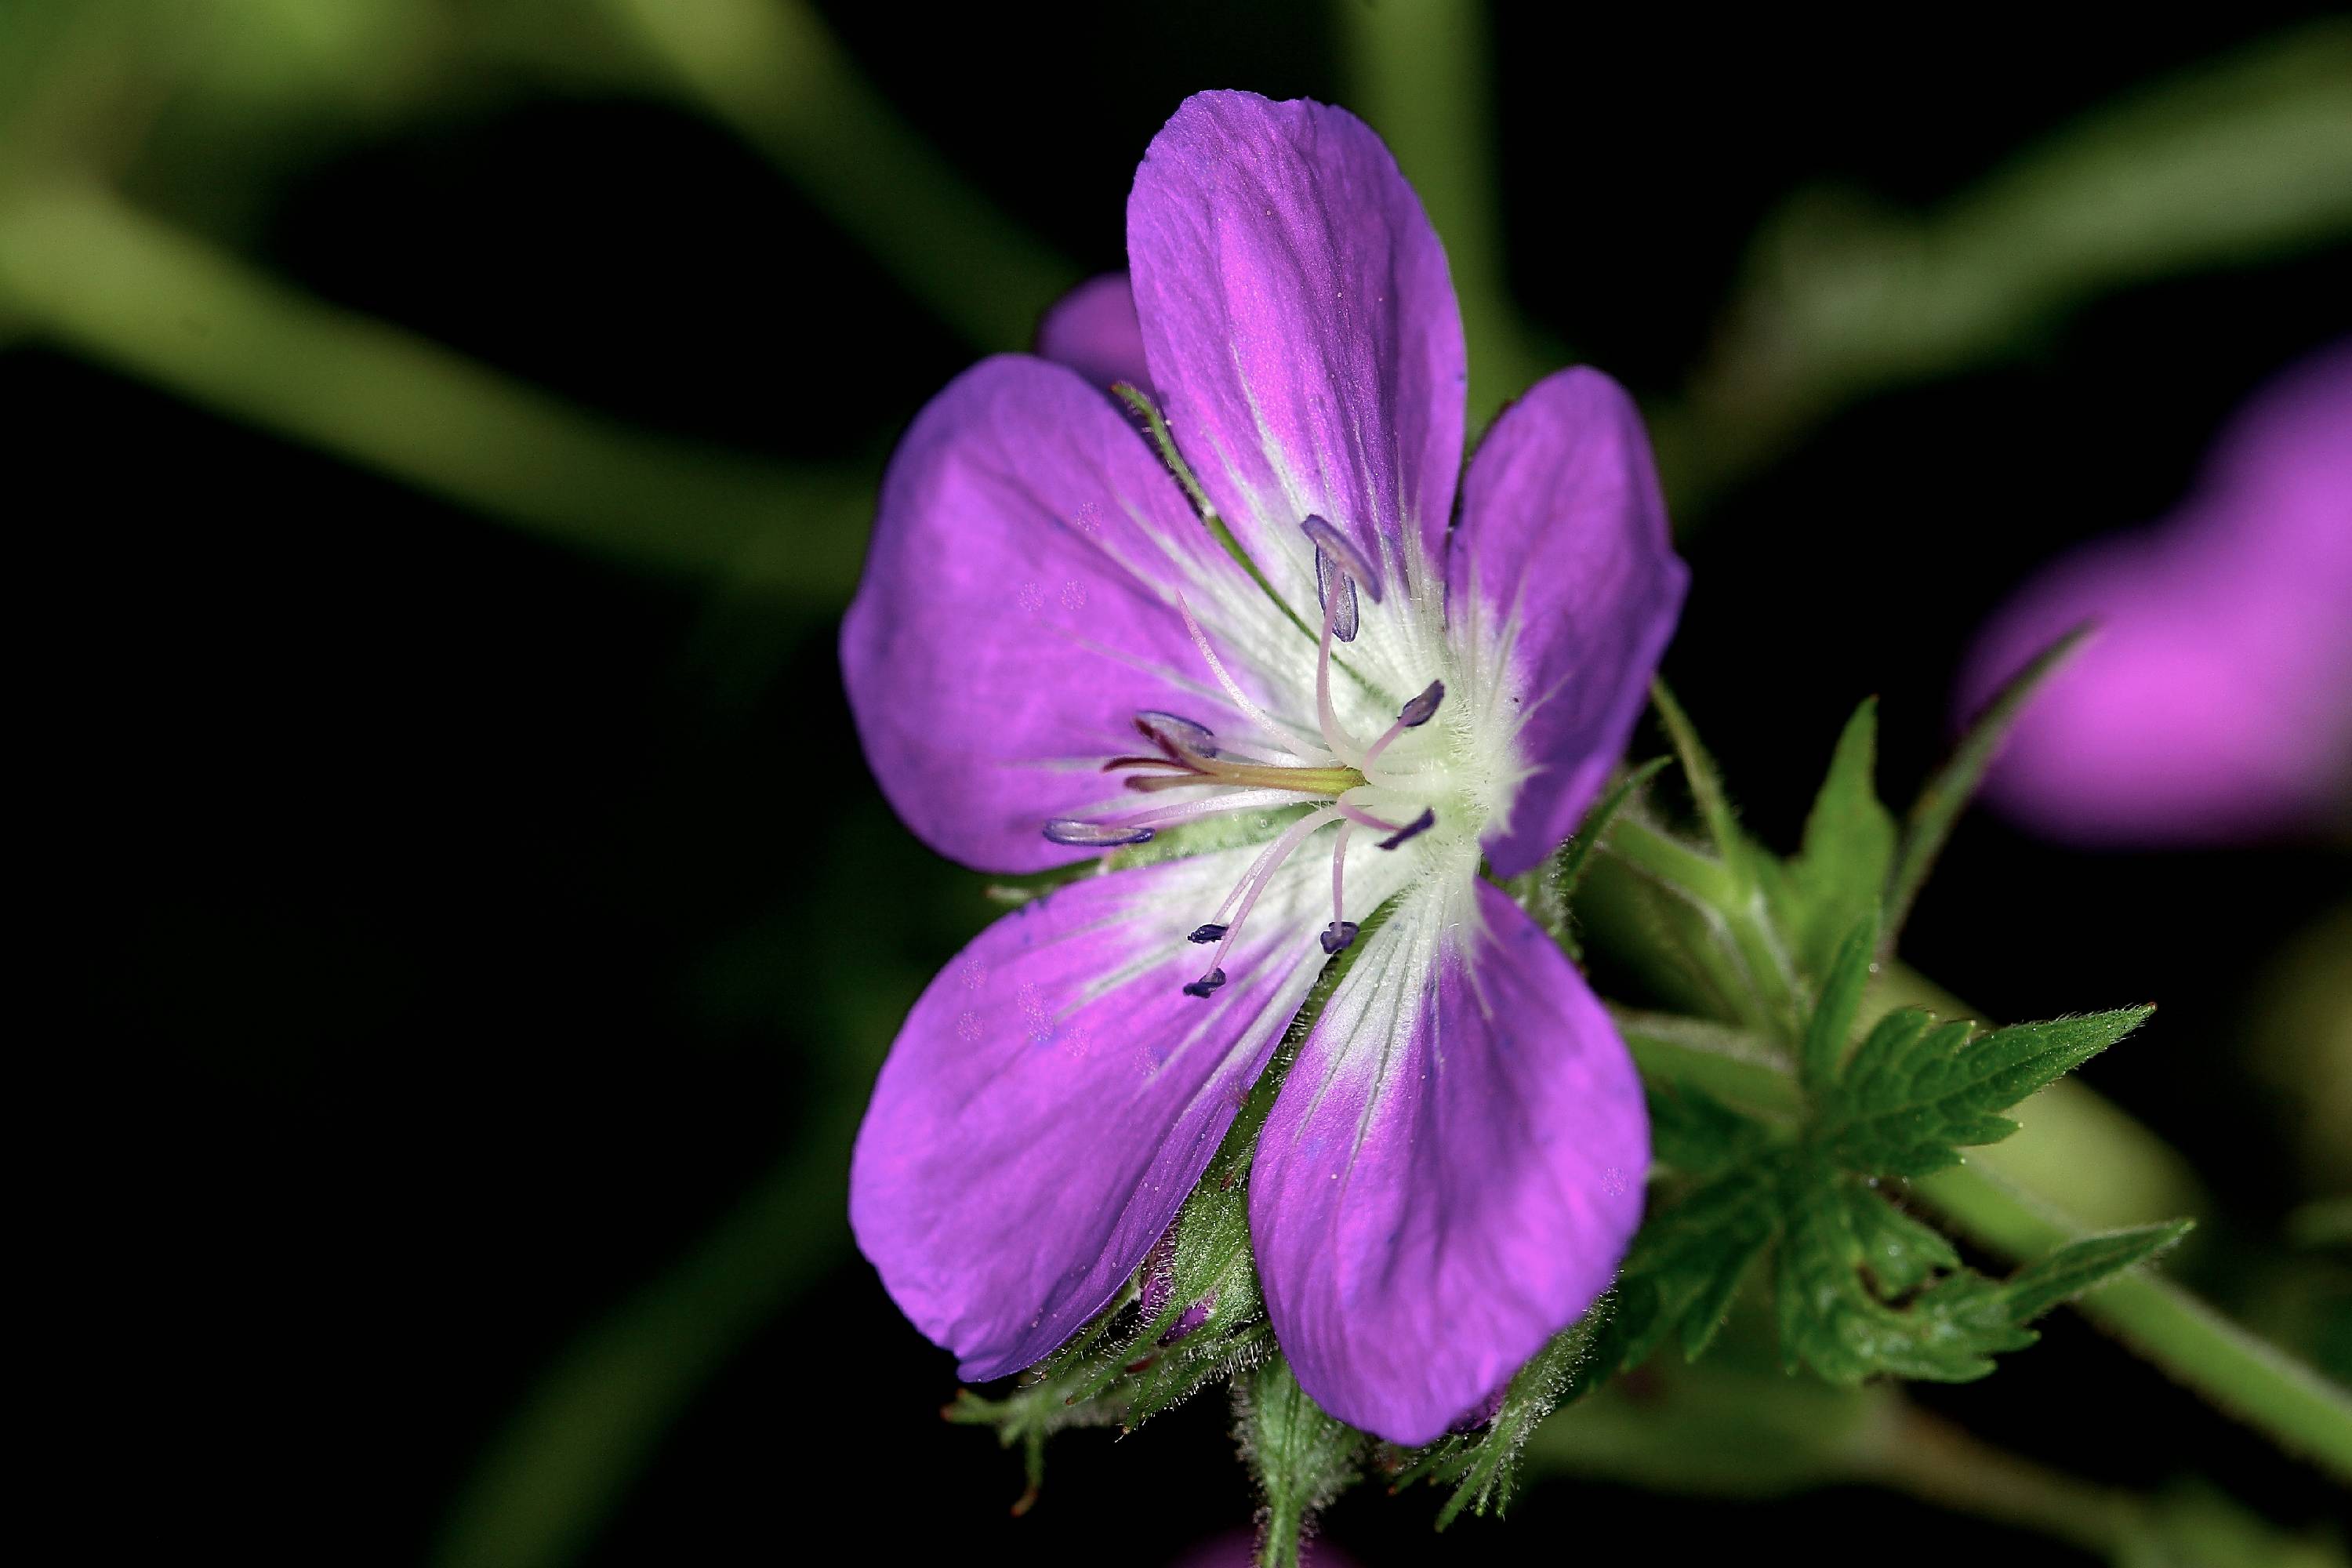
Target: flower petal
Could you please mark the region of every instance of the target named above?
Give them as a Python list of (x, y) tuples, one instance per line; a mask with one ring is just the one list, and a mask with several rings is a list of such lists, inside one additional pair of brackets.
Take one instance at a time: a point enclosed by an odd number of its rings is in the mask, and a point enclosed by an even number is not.
[(984, 870), (1018, 873), (1069, 862), (1087, 852), (1046, 842), (1040, 825), (1120, 801), (1118, 782), (1098, 772), (1104, 759), (1138, 747), (1133, 717), (1145, 709), (1172, 712), (1231, 733), (1248, 727), (1215, 683), (1174, 602), (1180, 590), (1244, 689), (1279, 717), (1283, 710), (1253, 673), (1304, 640), (1193, 515), (1173, 479), (1111, 404), (1070, 370), (1024, 355), (984, 360), (949, 385), (918, 416), (887, 472), (865, 575), (843, 626), (840, 659), (867, 763), (899, 816), (935, 850)]
[(850, 1222), (893, 1298), (923, 1333), (959, 1354), (962, 1377), (979, 1381), (1016, 1371), (1046, 1356), (1109, 1301), (1173, 1219), (1311, 984), (1322, 958), (1312, 933), (1328, 899), (1328, 864), (1310, 853), (1292, 858), (1276, 875), (1223, 962), (1228, 982), (1205, 998), (1183, 994), (1210, 954), (1185, 939), (1212, 912), (1256, 853), (1253, 846), (1075, 882), (1002, 919), (949, 963), (918, 1002), (883, 1068), (856, 1147), (851, 1177)]
[(1559, 950), (1496, 887), (1478, 881), (1474, 910), (1467, 891), (1418, 890), (1375, 935), (1305, 1042), (1262, 1134), (1252, 1179), (1251, 1227), (1275, 1331), (1301, 1384), (1332, 1415), (1402, 1445), (1433, 1440), (1588, 1308), (1608, 1285), (1640, 1220), (1649, 1143), (1639, 1079), (1611, 1020)]
[(1098, 275), (1071, 290), (1046, 313), (1037, 330), (1035, 350), (1037, 355), (1076, 371), (1088, 381), (1105, 389), (1122, 382), (1149, 393), (1151, 386), (1131, 289), (1126, 273)]
[(1350, 113), (1303, 100), (1276, 103), (1250, 92), (1215, 91), (1190, 97), (1150, 145), (1128, 206), (1129, 254), (1147, 357), (1177, 442), (1234, 535), (1294, 608), (1314, 609), (1314, 557), (1298, 524), (1318, 514), (1353, 538), (1374, 562), (1394, 572), (1404, 541), (1416, 538), (1434, 563), (1450, 515), (1462, 450), (1466, 366), (1460, 320), (1443, 249), (1417, 198), (1378, 135)]
[(1531, 773), (1518, 789), (1508, 818), (1489, 830), (1486, 848), (1496, 874), (1509, 877), (1531, 868), (1573, 830), (1625, 745), (1681, 608), (1688, 571), (1674, 552), (1659, 482), (1638, 413), (1622, 388), (1598, 372), (1580, 367), (1549, 375), (1505, 413), (1479, 447), (1466, 479), (1462, 518), (1448, 544), (1447, 629), (1465, 657), (1499, 661), (1504, 701), (1518, 713), (1517, 750)]

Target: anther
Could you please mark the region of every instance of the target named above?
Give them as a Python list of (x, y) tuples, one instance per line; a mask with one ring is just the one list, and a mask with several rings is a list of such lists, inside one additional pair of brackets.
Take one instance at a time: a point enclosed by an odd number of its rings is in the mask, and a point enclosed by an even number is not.
[(1415, 819), (1377, 844), (1377, 847), (1385, 850), (1392, 850), (1433, 826), (1435, 819), (1433, 808), (1425, 808)]
[(1352, 944), (1360, 931), (1359, 922), (1335, 920), (1318, 936), (1319, 943), (1327, 955), (1337, 955)]
[(1213, 969), (1200, 979), (1185, 984), (1182, 988), (1184, 994), (1205, 998), (1226, 983), (1226, 975), (1222, 966)]
[(1221, 941), (1229, 928), (1224, 924), (1204, 923), (1198, 927), (1189, 935), (1188, 942), (1197, 944), (1205, 944)]
[(1443, 680), (1433, 680), (1427, 689), (1405, 704), (1399, 713), (1397, 722), (1404, 728), (1419, 727), (1433, 717), (1445, 694)]
[(1120, 826), (1070, 818), (1051, 819), (1043, 826), (1044, 836), (1052, 842), (1070, 847), (1107, 847), (1144, 843), (1154, 837), (1154, 829), (1148, 827)]
[(1316, 553), (1318, 599), (1328, 618), (1331, 639), (1345, 643), (1353, 642), (1359, 632), (1359, 606), (1354, 578), (1318, 545)]
[(1144, 710), (1136, 714), (1136, 726), (1146, 737), (1163, 748), (1180, 747), (1203, 757), (1216, 756), (1213, 732), (1204, 726), (1177, 715), (1157, 710)]

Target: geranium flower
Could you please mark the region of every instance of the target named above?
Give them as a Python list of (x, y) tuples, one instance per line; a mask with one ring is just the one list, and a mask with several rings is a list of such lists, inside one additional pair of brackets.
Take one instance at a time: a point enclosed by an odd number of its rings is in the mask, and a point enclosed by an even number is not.
[[(1198, 824), (1223, 823), (1248, 841), (1072, 882), (1003, 918), (947, 966), (919, 998), (882, 1071), (855, 1152), (850, 1215), (860, 1245), (913, 1323), (983, 1381), (1041, 1361), (1112, 1300), (1167, 1230), (1326, 962), (1386, 907), (1306, 1038), (1260, 1136), (1250, 1192), (1253, 1239), (1274, 1329), (1303, 1386), (1335, 1415), (1403, 1444), (1436, 1438), (1603, 1290), (1639, 1218), (1648, 1134), (1638, 1079), (1610, 1019), (1553, 942), (1478, 870), (1526, 872), (1572, 830), (1622, 748), (1684, 594), (1644, 434), (1623, 392), (1590, 370), (1549, 377), (1496, 422), (1454, 503), (1463, 442), (1465, 352), (1443, 249), (1379, 138), (1343, 110), (1224, 91), (1188, 99), (1148, 150), (1128, 205), (1132, 304), (1149, 379), (1232, 549), (1104, 388), (1060, 363), (1013, 354), (980, 363), (924, 408), (889, 465), (866, 571), (842, 632), (843, 669), (868, 762), (898, 815), (939, 852), (992, 873), (1034, 872)], [(1076, 311), (1118, 325), (1121, 299), (1101, 286)]]
[(2340, 344), (2278, 379), (2252, 399), (2217, 444), (2198, 490), (2176, 514), (2150, 529), (2096, 541), (2049, 566), (1990, 619), (1963, 668), (1957, 706), (1971, 713), (2036, 653), (2084, 619), (2097, 622), (2096, 636), (2050, 678), (2020, 718), (1987, 781), (1988, 796), (2003, 812), (2053, 837), (2093, 846), (2224, 843), (2305, 830), (2345, 818), (2352, 791), (2352, 344)]

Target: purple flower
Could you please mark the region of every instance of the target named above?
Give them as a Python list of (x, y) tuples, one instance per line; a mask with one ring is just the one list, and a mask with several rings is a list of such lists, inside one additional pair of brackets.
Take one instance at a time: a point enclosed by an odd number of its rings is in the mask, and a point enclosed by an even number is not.
[(2033, 655), (2084, 619), (2099, 622), (2095, 637), (2048, 680), (2021, 718), (1987, 783), (1995, 805), (2052, 837), (2086, 845), (2224, 843), (2308, 828), (2343, 813), (2352, 787), (2352, 342), (2336, 346), (2270, 384), (2240, 415), (2213, 451), (2198, 493), (2172, 517), (2146, 531), (2102, 539), (2053, 563), (1991, 618), (1962, 670), (1958, 705), (1971, 713)]
[[(1171, 1224), (1325, 963), (1385, 910), (1300, 1048), (1259, 1141), (1250, 1193), (1253, 1239), (1274, 1328), (1302, 1384), (1332, 1415), (1404, 1444), (1436, 1438), (1603, 1290), (1639, 1218), (1648, 1133), (1637, 1077), (1607, 1015), (1546, 934), (1477, 871), (1526, 872), (1575, 826), (1623, 746), (1684, 593), (1643, 431), (1623, 392), (1590, 370), (1550, 376), (1496, 422), (1454, 505), (1463, 447), (1465, 349), (1443, 249), (1379, 138), (1343, 110), (1225, 91), (1189, 99), (1150, 145), (1128, 205), (1133, 317), (1149, 380), (1234, 549), (1194, 512), (1174, 477), (1101, 386), (1044, 358), (1002, 355), (967, 371), (920, 414), (889, 466), (866, 574), (843, 628), (843, 667), (867, 759), (899, 816), (938, 851), (990, 872), (1035, 872), (1194, 822), (1235, 828), (1230, 846), (1077, 880), (1001, 920), (947, 966), (919, 1000), (882, 1072), (855, 1152), (850, 1217), (862, 1247), (908, 1318), (982, 1381), (1046, 1356), (1115, 1297)], [(1101, 285), (1048, 321), (1047, 343), (1101, 374), (1121, 373), (1120, 297)]]

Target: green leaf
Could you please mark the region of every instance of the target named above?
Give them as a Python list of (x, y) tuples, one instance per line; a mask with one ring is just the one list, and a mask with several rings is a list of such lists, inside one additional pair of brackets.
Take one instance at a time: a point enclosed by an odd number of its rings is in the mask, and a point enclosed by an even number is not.
[(1875, 914), (1885, 888), (1896, 842), (1895, 824), (1875, 791), (1876, 699), (1862, 702), (1841, 733), (1827, 775), (1807, 816), (1800, 853), (1788, 862), (1781, 889), (1786, 921), (1803, 973), (1817, 982), (1830, 972), (1839, 942), (1864, 916)]
[(1644, 1085), (1650, 1120), (1653, 1161), (1682, 1174), (1697, 1178), (1711, 1177), (1759, 1152), (1769, 1136), (1767, 1128), (1696, 1087), (1653, 1079)]
[(2067, 633), (2014, 676), (1970, 726), (1948, 761), (1926, 784), (1908, 814), (1886, 889), (1884, 942), (1890, 952), (1911, 907), (1958, 817), (2006, 735), (2040, 684), (2081, 646), (2092, 628), (2086, 624)]
[(1301, 1538), (1316, 1514), (1354, 1479), (1367, 1440), (1362, 1434), (1331, 1418), (1299, 1387), (1286, 1359), (1277, 1355), (1234, 1379), (1238, 1442), (1260, 1490), (1264, 1510), (1259, 1563), (1265, 1568), (1297, 1568)]
[(1818, 1102), (1812, 1145), (1841, 1169), (1865, 1173), (1919, 1176), (1958, 1163), (1955, 1146), (1995, 1142), (2015, 1130), (2014, 1123), (1997, 1114), (2122, 1038), (2154, 1011), (2139, 1007), (2000, 1029), (1971, 1039), (1972, 1026), (1963, 1022), (1930, 1027), (1928, 1016), (1916, 1009), (1901, 1009), (1879, 1022), (1843, 1073)]
[(1846, 934), (1826, 974), (1799, 1053), (1800, 1081), (1809, 1095), (1819, 1097), (1833, 1089), (1873, 970), (1876, 938), (1875, 909), (1867, 909)]
[(1643, 1227), (1620, 1274), (1620, 1307), (1603, 1343), (1612, 1372), (1640, 1364), (1671, 1334), (1677, 1334), (1686, 1360), (1697, 1357), (1710, 1342), (1743, 1278), (1780, 1230), (1778, 1159), (1770, 1156), (1738, 1165), (1700, 1186)]
[(2144, 1263), (2174, 1247), (2194, 1227), (2194, 1220), (2183, 1219), (2083, 1237), (2062, 1247), (2018, 1272), (2000, 1288), (2006, 1308), (2014, 1320), (2022, 1323), (2110, 1279), (2116, 1275)]
[(1960, 1257), (1944, 1236), (1895, 1207), (1872, 1186), (1850, 1183), (1838, 1186), (1860, 1249), (1861, 1261), (1875, 1291), (1882, 1300), (1894, 1300), (1918, 1289), (1937, 1274), (1960, 1268)]

